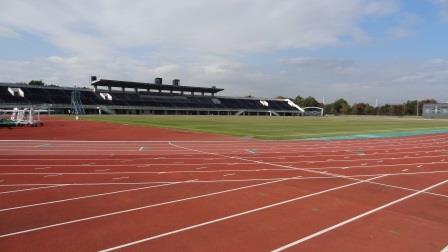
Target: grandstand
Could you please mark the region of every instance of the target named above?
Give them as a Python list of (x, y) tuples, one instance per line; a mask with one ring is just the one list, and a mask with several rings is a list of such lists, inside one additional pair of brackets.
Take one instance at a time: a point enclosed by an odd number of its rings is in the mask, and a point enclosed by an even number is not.
[(154, 114), (207, 115), (262, 115), (293, 116), (302, 115), (304, 110), (288, 99), (264, 99), (249, 97), (232, 97), (218, 96), (217, 93), (224, 90), (216, 87), (205, 87), (181, 86), (178, 79), (173, 80), (172, 85), (162, 84), (162, 78), (156, 78), (154, 83), (148, 83), (124, 81), (101, 79), (91, 76), (91, 88), (61, 87), (38, 86), (13, 83), (0, 83), (0, 108), (9, 109), (17, 107), (32, 106), (36, 108), (49, 109), (61, 114), (76, 113), (96, 114), (100, 113), (115, 114)]

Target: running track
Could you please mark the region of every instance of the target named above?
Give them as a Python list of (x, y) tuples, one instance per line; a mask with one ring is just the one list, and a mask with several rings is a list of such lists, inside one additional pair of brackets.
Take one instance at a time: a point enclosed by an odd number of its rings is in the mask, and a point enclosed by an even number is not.
[[(146, 251), (410, 251), (440, 251), (448, 246), (448, 135), (428, 135), (400, 138), (334, 141), (256, 141), (201, 134), (176, 133), (129, 126), (117, 126), (116, 132), (109, 124), (98, 124), (96, 134), (83, 135), (79, 133), (71, 134), (68, 140), (51, 135), (52, 124), (41, 128), (39, 136), (26, 136), (40, 131), (33, 128), (31, 133), (2, 137), (5, 132), (0, 132), (0, 176), (0, 251), (110, 251), (119, 250)], [(144, 136), (145, 141), (137, 141), (133, 136), (126, 142), (120, 132), (125, 127)], [(63, 122), (67, 128), (79, 128), (80, 122)], [(100, 131), (101, 127), (106, 127), (109, 131)]]

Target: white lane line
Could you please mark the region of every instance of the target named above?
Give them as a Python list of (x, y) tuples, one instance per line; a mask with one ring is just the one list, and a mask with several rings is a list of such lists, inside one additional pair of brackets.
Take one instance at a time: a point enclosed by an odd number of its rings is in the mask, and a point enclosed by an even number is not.
[[(398, 143), (387, 145), (383, 144), (373, 145), (366, 145), (365, 143), (362, 145), (366, 151), (376, 150), (379, 148), (390, 147), (396, 147), (381, 152), (389, 152), (389, 150), (414, 149), (438, 146), (444, 147), (444, 143), (437, 143), (435, 146), (434, 143), (424, 142), (426, 143), (422, 143), (396, 144)], [(357, 147), (352, 144), (350, 145), (337, 145), (335, 144), (331, 146), (315, 146), (309, 145), (309, 147), (305, 148), (301, 145), (297, 146), (300, 150), (305, 151), (314, 151), (319, 150), (323, 152), (328, 151), (343, 150), (347, 152), (353, 153), (353, 147)], [(243, 145), (239, 145), (235, 146), (234, 144), (228, 146), (218, 145), (220, 146), (212, 145), (204, 145), (204, 147), (211, 148), (215, 147), (215, 148), (223, 150), (235, 150), (235, 147), (243, 149), (243, 148), (258, 147), (263, 151), (270, 151), (273, 149), (266, 149), (265, 146), (256, 146), (251, 143), (251, 146)], [(69, 144), (60, 144), (55, 146), (56, 148), (61, 146), (88, 147), (107, 147), (111, 148), (110, 145), (74, 145), (73, 143)], [(32, 146), (16, 145), (8, 146), (4, 144), (0, 146), (11, 147), (23, 148)], [(119, 148), (132, 147), (136, 145), (117, 145), (117, 147), (111, 147), (114, 148)], [(277, 146), (280, 147), (284, 147), (286, 150), (292, 147)], [(108, 143), (112, 143), (115, 141), (105, 141)], [(162, 148), (166, 146), (161, 145)], [(182, 141), (175, 141), (178, 142), (184, 142)], [(419, 147), (413, 147), (417, 145)], [(280, 151), (276, 153), (281, 153)], [(402, 148), (395, 148), (400, 147)], [(281, 148), (278, 149), (282, 150)]]
[(246, 150), (248, 153), (255, 154), (258, 152), (254, 149), (248, 149)]
[(335, 225), (329, 227), (317, 232), (290, 243), (276, 249), (272, 250), (272, 252), (279, 252), (287, 249), (304, 242), (326, 233), (355, 221), (362, 218), (366, 216), (374, 213), (386, 208), (394, 205), (423, 193), (439, 186), (447, 182), (447, 180), (441, 182), (425, 188), (416, 192), (383, 205), (363, 213), (346, 220)]
[(448, 252), (448, 245), (440, 251), (441, 252)]
[[(377, 160), (379, 161), (390, 159), (395, 159), (397, 158), (385, 157), (367, 158), (357, 159), (343, 160), (351, 157), (344, 154), (327, 154), (322, 156), (316, 155), (306, 155), (306, 158), (313, 158), (322, 159), (329, 156), (334, 157), (342, 157), (345, 159), (335, 159), (331, 161), (343, 161), (347, 162), (364, 161), (373, 161)], [(15, 160), (36, 161), (68, 161), (66, 160), (75, 161), (82, 161), (85, 159), (77, 158), (19, 158), (21, 159), (15, 158), (0, 158), (0, 160), (8, 160), (8, 161), (12, 160), (17, 161)], [(274, 156), (263, 155), (263, 159), (289, 158), (301, 157), (305, 156), (288, 155)], [(193, 155), (188, 155), (190, 158), (168, 157), (164, 159), (171, 159), (169, 160), (176, 159), (188, 160), (195, 159), (204, 159), (201, 157), (193, 157)], [(428, 156), (410, 157), (410, 159), (421, 158), (438, 158), (447, 156), (445, 155), (430, 155)], [(108, 160), (106, 161), (112, 160), (109, 158), (89, 158), (90, 161), (101, 161)], [(394, 155), (399, 154), (411, 153), (417, 156), (420, 152), (423, 153), (427, 153), (421, 151), (419, 152), (399, 152), (393, 153)], [(133, 160), (141, 160), (152, 159), (147, 157), (138, 157)], [(433, 153), (443, 153), (443, 151), (438, 150), (434, 150)], [(117, 161), (122, 160), (122, 158), (116, 158)], [(318, 162), (327, 162), (325, 161), (315, 161)], [(307, 162), (306, 160), (298, 162)], [(386, 155), (391, 155), (390, 153)], [(353, 157), (357, 156), (352, 155)], [(383, 159), (379, 160), (378, 159)]]
[[(105, 172), (111, 170), (109, 169), (99, 169), (95, 170), (95, 172)], [(111, 173), (106, 173), (109, 174)]]
[(50, 169), (53, 167), (38, 167), (33, 169), (37, 170), (41, 170)]
[(67, 185), (51, 185), (49, 186), (37, 187), (31, 188), (21, 189), (9, 191), (0, 192), (0, 194), (6, 194), (19, 192), (28, 191), (43, 189), (57, 187), (62, 187)]
[[(289, 179), (292, 180), (304, 180), (327, 179), (338, 179), (338, 177), (322, 176), (311, 176), (307, 177), (299, 176), (295, 176), (293, 177), (277, 177), (265, 178), (243, 179), (231, 179), (209, 180), (202, 180), (196, 179), (191, 181), (197, 183), (216, 183), (239, 182), (252, 182), (269, 181)], [(17, 186), (40, 186), (44, 185), (59, 186), (92, 186), (115, 185), (137, 185), (160, 184), (164, 184), (168, 183), (179, 182), (180, 181), (152, 181), (150, 182), (117, 182), (109, 183), (111, 182), (101, 183), (87, 183), (65, 184), (22, 184), (10, 184), (0, 185), (0, 187)], [(380, 176), (384, 175), (391, 176), (422, 175), (429, 174), (448, 173), (448, 171), (432, 171), (432, 172), (400, 173), (393, 173), (371, 174), (363, 174), (344, 177), (347, 179), (352, 179), (358, 181), (356, 178), (369, 177)], [(403, 187), (382, 183), (369, 181), (368, 183), (379, 185), (387, 187), (409, 191), (419, 191), (415, 189)], [(425, 194), (447, 198), (448, 198), (448, 195), (441, 194), (429, 192), (425, 192)]]
[(174, 182), (170, 183), (151, 186), (122, 190), (110, 192), (97, 194), (83, 196), (64, 199), (52, 201), (38, 203), (32, 204), (13, 207), (8, 208), (0, 209), (0, 212), (10, 211), (13, 210), (26, 208), (38, 206), (47, 205), (58, 203), (71, 201), (91, 198), (103, 196), (116, 194), (135, 191), (168, 186), (179, 184), (186, 183), (186, 181), (183, 181), (179, 182)]
[[(127, 163), (134, 161), (132, 160), (123, 160), (118, 162), (122, 164), (102, 164), (90, 165), (93, 166), (102, 167), (107, 166), (105, 167), (127, 166), (133, 166), (146, 165), (146, 163), (130, 164), (124, 164)], [(203, 162), (199, 163), (191, 163), (177, 164), (175, 165), (182, 166), (188, 166), (195, 165), (193, 166), (202, 165), (221, 165), (228, 164), (225, 162), (216, 162), (206, 163)], [(61, 167), (59, 166), (67, 167), (71, 167), (86, 166), (86, 164), (44, 164), (47, 166), (54, 166)], [(43, 165), (27, 164), (14, 164), (10, 165), (0, 164), (0, 167), (6, 166), (7, 167), (22, 167), (37, 166), (41, 166)], [(153, 163), (150, 165), (155, 166), (171, 166), (175, 164), (171, 163)], [(252, 163), (239, 162), (237, 163), (232, 163), (236, 165), (242, 164), (240, 165), (249, 165)], [(294, 162), (289, 162), (292, 163), (296, 163)], [(160, 159), (162, 158), (158, 158), (156, 159)]]
[(223, 175), (224, 177), (231, 176), (235, 175), (235, 173), (228, 173), (230, 174), (225, 174)]
[(52, 145), (48, 143), (44, 144), (41, 144), (34, 147), (36, 147), (40, 148), (41, 147), (48, 147)]
[(63, 175), (61, 174), (47, 174), (49, 175), (45, 175), (44, 178), (52, 177), (61, 176)]
[[(81, 183), (44, 183), (22, 184), (6, 184), (0, 185), (0, 187), (31, 186), (91, 186), (114, 185), (139, 185), (156, 184), (177, 182), (179, 181), (147, 181), (145, 182), (117, 182)], [(203, 183), (209, 183), (232, 182), (239, 182), (262, 181), (268, 181), (284, 179), (304, 180), (317, 179), (336, 179), (340, 177), (333, 177), (326, 175), (328, 176), (312, 176), (306, 177), (300, 176), (288, 177), (266, 178), (254, 178), (244, 179), (222, 180), (199, 180), (194, 182)], [(438, 171), (418, 172), (411, 172), (389, 173), (365, 174), (351, 175), (342, 178), (348, 178), (369, 177), (385, 175), (392, 176), (418, 175), (433, 174), (439, 174), (448, 173), (448, 170), (436, 170)]]
[(139, 240), (131, 242), (110, 248), (99, 251), (102, 252), (113, 251), (145, 242), (168, 236), (200, 227), (212, 224), (245, 215), (279, 206), (283, 205), (303, 199), (308, 198), (329, 192), (345, 188), (363, 183), (367, 181), (379, 178), (385, 176), (379, 176), (381, 177), (376, 177), (369, 179), (365, 181), (360, 181), (328, 189), (305, 195), (279, 202), (261, 207), (230, 215), (224, 217), (201, 223), (189, 226), (171, 231)]
[[(26, 140), (19, 139), (15, 140), (0, 140), (0, 142), (41, 142), (68, 143), (166, 143), (173, 140), (154, 140), (134, 141), (106, 140), (103, 141), (99, 140), (43, 140), (45, 139), (37, 140)], [(203, 143), (234, 143), (238, 142), (240, 143), (244, 143), (244, 141), (236, 140), (180, 140), (175, 142), (182, 142)]]
[[(69, 175), (101, 175), (134, 174), (158, 174), (162, 173), (165, 174), (188, 173), (214, 173), (235, 172), (247, 172), (247, 173), (263, 171), (271, 171), (292, 172), (296, 172), (301, 170), (295, 170), (290, 168), (288, 169), (259, 169), (255, 170), (245, 169), (241, 170), (237, 169), (213, 170), (202, 170), (208, 167), (199, 167), (194, 170), (167, 171), (129, 171), (109, 172), (105, 172), (111, 169), (99, 170), (95, 170), (95, 173), (89, 172), (58, 172), (58, 174)], [(9, 172), (5, 173), (0, 173), (0, 175), (8, 176), (13, 175), (35, 175), (56, 174), (53, 172), (26, 172), (12, 173)]]
[[(225, 155), (208, 152), (203, 151), (185, 147), (174, 144), (170, 141), (169, 144), (174, 146), (180, 148), (207, 154), (226, 157), (233, 159), (241, 160), (264, 164), (273, 166), (290, 168), (290, 169), (294, 170), (307, 172), (316, 174), (325, 175), (331, 176), (337, 178), (342, 178), (350, 180), (360, 181), (362, 181), (354, 177), (339, 174), (327, 172), (327, 171), (322, 172), (318, 171), (320, 169), (312, 169), (292, 167), (282, 165), (274, 163), (265, 162), (252, 160), (244, 158), (238, 157), (227, 156)], [(375, 183), (375, 184), (387, 187), (397, 188), (400, 189), (412, 191), (416, 191), (414, 189), (401, 187), (402, 188), (386, 184), (379, 183)], [(435, 193), (427, 192), (427, 194), (430, 194), (435, 196), (439, 196), (446, 197), (445, 195)], [(397, 173), (393, 173), (391, 174), (386, 174), (389, 175), (397, 175)], [(403, 173), (399, 175), (408, 174), (413, 174), (411, 173)], [(374, 176), (373, 173), (372, 176)]]
[[(396, 143), (396, 144), (389, 146), (397, 146), (410, 148), (410, 147), (415, 145), (415, 143), (411, 144), (411, 143), (405, 145)], [(370, 148), (374, 148), (380, 146), (378, 145), (370, 145), (366, 146), (365, 144), (361, 145), (367, 149), (365, 150), (370, 150)], [(331, 147), (333, 152), (334, 148), (334, 147), (341, 148), (346, 148), (349, 146), (345, 145), (336, 145)], [(419, 147), (423, 147), (423, 145), (434, 145), (434, 143), (419, 143)], [(352, 143), (347, 151), (352, 151), (352, 148), (355, 147)], [(322, 147), (318, 149), (322, 150), (326, 150), (328, 148), (320, 146), (318, 147)], [(246, 148), (250, 146), (243, 145), (237, 146), (241, 148), (247, 147)], [(316, 149), (316, 146), (310, 146), (310, 148), (304, 150), (312, 149)], [(223, 148), (221, 144), (220, 146), (221, 150)], [(207, 146), (211, 147), (214, 145), (209, 145)], [(300, 147), (303, 149), (303, 146), (297, 146)], [(382, 146), (384, 146), (384, 144), (379, 144)], [(105, 141), (108, 142), (114, 142), (112, 141)], [(183, 141), (179, 141), (177, 142), (181, 142)], [(235, 147), (233, 146), (232, 146), (233, 148)], [(256, 146), (251, 146), (254, 147)]]
[(138, 151), (142, 151), (146, 148), (143, 146), (142, 146), (138, 149)]
[[(292, 180), (288, 178), (286, 179), (276, 180), (252, 185), (229, 189), (221, 191), (194, 196), (175, 200), (171, 201), (163, 202), (125, 210), (110, 213), (88, 217), (49, 225), (10, 233), (0, 235), (0, 238), (2, 238), (36, 231), (50, 228), (81, 222), (101, 218), (126, 213), (133, 212), (154, 207), (172, 204), (190, 200), (212, 196), (245, 189), (261, 186), (269, 184), (277, 183), (289, 180)], [(193, 183), (193, 181), (183, 181), (188, 182)]]
[(122, 177), (116, 177), (112, 178), (112, 180), (116, 180), (129, 179), (129, 176), (124, 176)]
[[(260, 164), (273, 165), (274, 163), (256, 160), (252, 160), (236, 156), (229, 156), (218, 154), (213, 153), (213, 155), (217, 155), (222, 156), (233, 159), (236, 159), (247, 162), (239, 162), (229, 163), (225, 162), (197, 163), (181, 163), (177, 162), (173, 163), (154, 163), (150, 166), (187, 166), (210, 165), (226, 165), (230, 166), (235, 165), (253, 165), (257, 163)], [(149, 164), (140, 163), (136, 164), (123, 164), (128, 162), (132, 162), (132, 160), (124, 160), (118, 162), (122, 164), (97, 164), (93, 163), (77, 164), (45, 164), (45, 166), (50, 167), (77, 167), (81, 166), (100, 167), (113, 167), (132, 166), (137, 167)], [(365, 165), (353, 165), (349, 168), (361, 168), (384, 167), (409, 166), (422, 165), (448, 164), (448, 162), (441, 162), (433, 161), (435, 162), (417, 163), (409, 163), (387, 164)], [(314, 167), (305, 167), (302, 169), (312, 169), (316, 170), (329, 169), (340, 169), (348, 165), (342, 166)], [(302, 162), (288, 161), (284, 161), (282, 162), (275, 162), (276, 166), (280, 166), (284, 168), (290, 165), (296, 165)], [(25, 164), (14, 164), (10, 165), (0, 164), (0, 167), (26, 167), (41, 166), (43, 165)]]
[(325, 169), (327, 168), (310, 169), (306, 168), (294, 167), (286, 166), (281, 164), (275, 163), (266, 162), (239, 157), (234, 156), (230, 156), (216, 153), (198, 150), (191, 148), (185, 147), (175, 144), (171, 142), (168, 142), (168, 144), (178, 148), (186, 150), (193, 151), (200, 153), (218, 156), (225, 157), (232, 159), (260, 164), (268, 165), (277, 167), (288, 168), (294, 170), (302, 171), (315, 174), (326, 175), (340, 178), (344, 178), (352, 180), (357, 180), (355, 179), (349, 178), (347, 177), (349, 176), (332, 173), (327, 172), (327, 173), (319, 171), (321, 169)]

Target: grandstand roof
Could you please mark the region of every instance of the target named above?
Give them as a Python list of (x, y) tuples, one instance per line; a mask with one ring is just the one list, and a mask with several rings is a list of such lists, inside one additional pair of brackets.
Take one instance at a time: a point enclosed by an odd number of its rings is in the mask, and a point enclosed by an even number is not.
[(175, 91), (198, 92), (210, 93), (214, 94), (218, 92), (223, 91), (224, 89), (213, 87), (209, 88), (205, 87), (182, 86), (178, 85), (157, 84), (151, 83), (135, 82), (127, 81), (111, 80), (105, 79), (98, 79), (100, 80), (93, 81), (91, 85), (96, 88), (97, 86), (104, 87), (114, 87), (127, 88), (150, 89), (162, 90)]

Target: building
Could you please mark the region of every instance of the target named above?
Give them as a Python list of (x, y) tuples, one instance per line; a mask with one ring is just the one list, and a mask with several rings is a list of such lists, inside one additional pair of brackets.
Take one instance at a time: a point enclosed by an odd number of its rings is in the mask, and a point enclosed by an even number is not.
[(182, 86), (178, 79), (173, 80), (171, 85), (163, 84), (162, 78), (156, 78), (154, 83), (136, 82), (102, 79), (92, 76), (90, 88), (35, 86), (26, 84), (0, 83), (0, 108), (9, 108), (29, 106), (53, 110), (58, 113), (97, 114), (101, 113), (114, 114), (159, 114), (202, 115), (262, 115), (293, 116), (302, 115), (304, 110), (288, 99), (270, 99), (247, 97), (235, 97), (217, 96), (223, 90), (214, 86), (210, 87)]
[(422, 114), (424, 118), (436, 118), (441, 119), (439, 118), (448, 119), (448, 103), (438, 103), (436, 104), (424, 104), (423, 107), (423, 112)]

